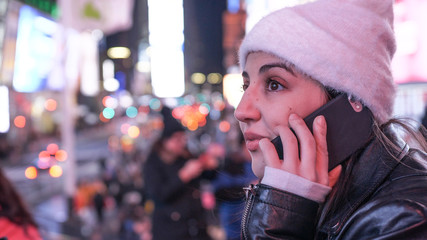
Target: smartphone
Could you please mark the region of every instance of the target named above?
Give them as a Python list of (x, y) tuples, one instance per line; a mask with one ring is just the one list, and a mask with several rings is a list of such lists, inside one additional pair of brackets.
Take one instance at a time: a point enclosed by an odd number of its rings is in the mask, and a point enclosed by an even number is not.
[[(372, 133), (373, 120), (373, 116), (370, 110), (359, 102), (351, 100), (346, 94), (341, 94), (336, 97), (303, 119), (312, 133), (313, 131), (312, 127), (314, 119), (321, 114), (325, 117), (327, 124), (327, 137), (326, 135), (329, 158), (329, 171), (331, 170), (341, 163), (357, 150), (365, 145), (370, 138)], [(280, 159), (283, 159), (283, 145), (279, 136), (272, 140)]]

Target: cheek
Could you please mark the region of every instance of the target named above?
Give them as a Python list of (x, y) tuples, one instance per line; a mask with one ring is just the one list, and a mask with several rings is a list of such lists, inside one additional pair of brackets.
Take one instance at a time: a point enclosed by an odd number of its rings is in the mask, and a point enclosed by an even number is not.
[(280, 106), (282, 107), (275, 108), (271, 108), (266, 111), (268, 111), (269, 117), (265, 119), (266, 123), (270, 129), (274, 130), (277, 126), (288, 126), (288, 120), (290, 115), (293, 111), (293, 107), (289, 106)]

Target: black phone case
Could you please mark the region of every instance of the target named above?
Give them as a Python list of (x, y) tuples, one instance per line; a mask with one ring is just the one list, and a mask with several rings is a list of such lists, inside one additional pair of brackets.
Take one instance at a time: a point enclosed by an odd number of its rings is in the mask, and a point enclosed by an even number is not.
[[(365, 144), (370, 138), (372, 131), (373, 119), (371, 111), (364, 106), (360, 112), (355, 111), (349, 101), (347, 95), (341, 94), (303, 119), (312, 133), (313, 122), (316, 116), (322, 115), (325, 117), (327, 124), (327, 143), (329, 158), (329, 170), (333, 169), (357, 150), (365, 145)], [(280, 159), (283, 159), (283, 146), (280, 137), (277, 137), (272, 140)]]

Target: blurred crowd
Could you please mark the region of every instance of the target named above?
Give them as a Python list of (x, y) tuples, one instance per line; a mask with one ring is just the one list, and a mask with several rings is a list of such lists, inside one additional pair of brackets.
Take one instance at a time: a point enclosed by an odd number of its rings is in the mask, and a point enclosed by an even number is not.
[[(74, 224), (73, 231), (67, 233), (78, 239), (102, 240), (115, 239), (131, 240), (150, 239), (240, 239), (240, 219), (243, 212), (244, 196), (243, 187), (256, 180), (251, 170), (250, 158), (241, 135), (224, 142), (212, 141), (204, 147), (190, 147), (191, 144), (199, 146), (186, 129), (171, 115), (171, 109), (164, 107), (160, 113), (163, 123), (163, 129), (147, 151), (122, 152), (118, 163), (113, 157), (97, 159), (99, 174), (78, 179), (76, 191), (72, 201), (70, 214), (67, 224)], [(38, 234), (39, 239), (59, 239), (51, 237), (33, 220), (31, 209), (25, 206), (25, 197), (16, 192), (15, 200), (7, 202), (0, 201), (1, 218), (10, 220), (17, 227), (22, 227), (24, 235), (16, 237), (0, 228), (0, 237), (6, 236), (8, 240), (19, 239), (35, 239), (31, 234)], [(25, 213), (28, 220), (22, 222), (22, 216), (2, 213), (12, 207), (12, 203), (21, 203), (13, 207)], [(6, 185), (13, 189), (13, 185), (4, 175), (1, 186)]]

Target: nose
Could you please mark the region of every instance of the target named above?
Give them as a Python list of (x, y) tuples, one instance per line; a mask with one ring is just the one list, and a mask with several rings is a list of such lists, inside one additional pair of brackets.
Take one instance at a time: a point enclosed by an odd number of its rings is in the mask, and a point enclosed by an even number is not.
[(236, 119), (241, 122), (246, 122), (250, 121), (257, 120), (260, 118), (260, 113), (256, 105), (257, 99), (255, 95), (255, 93), (251, 92), (249, 88), (248, 88), (243, 95), (240, 102), (237, 107), (234, 114)]

